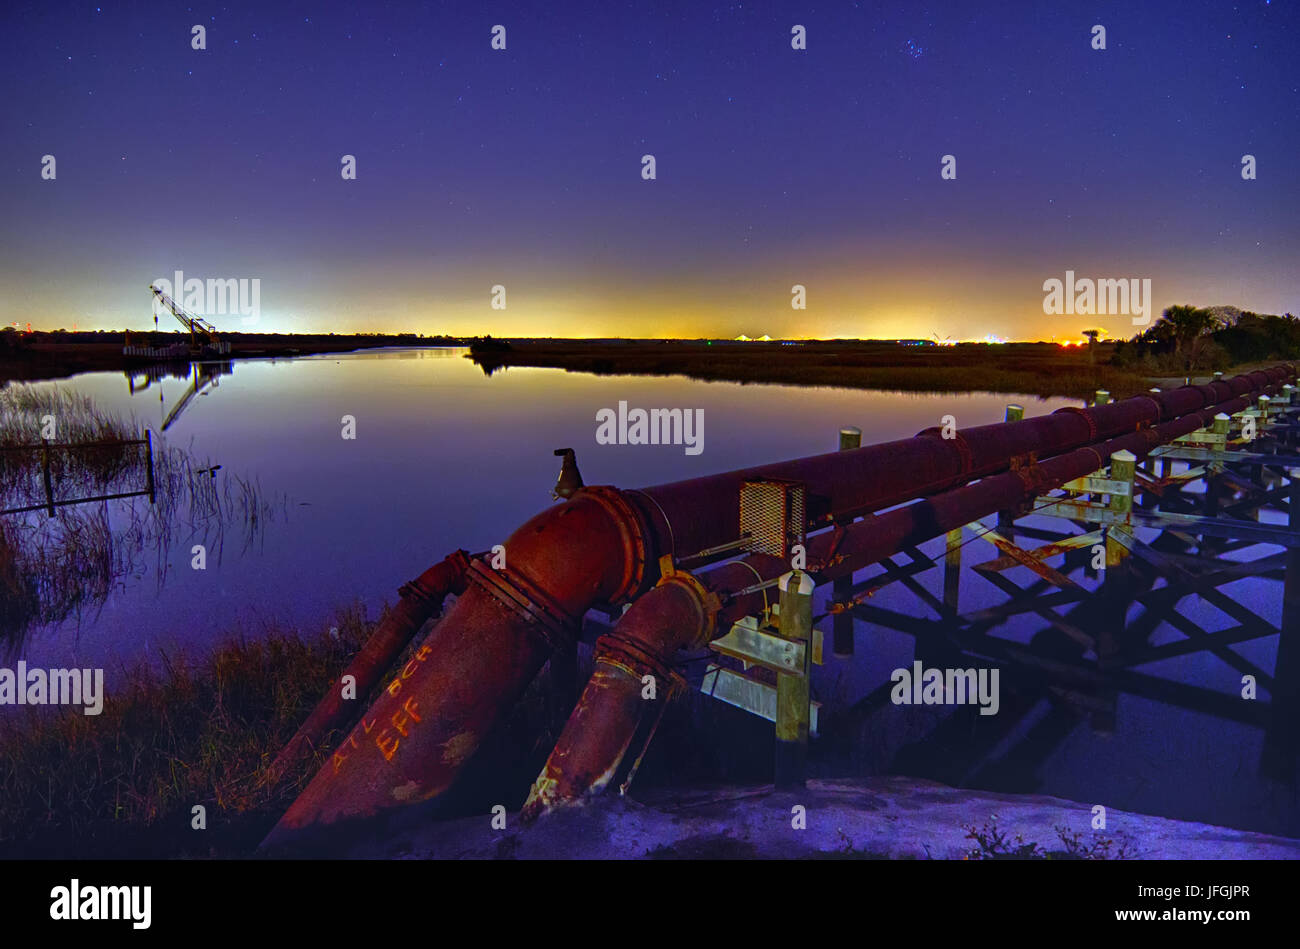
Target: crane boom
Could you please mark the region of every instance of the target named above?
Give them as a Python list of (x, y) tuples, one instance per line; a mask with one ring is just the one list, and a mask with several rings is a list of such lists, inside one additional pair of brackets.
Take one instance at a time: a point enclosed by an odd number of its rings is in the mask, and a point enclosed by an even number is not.
[(214, 344), (218, 342), (216, 327), (199, 317), (189, 313), (167, 294), (155, 286), (151, 285), (150, 289), (158, 300), (191, 335), (193, 345), (204, 343)]

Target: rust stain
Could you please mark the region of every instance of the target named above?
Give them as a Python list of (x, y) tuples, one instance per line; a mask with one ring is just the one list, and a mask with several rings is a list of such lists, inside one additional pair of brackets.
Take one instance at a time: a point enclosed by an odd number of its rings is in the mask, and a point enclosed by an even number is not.
[(393, 788), (392, 793), (394, 799), (398, 801), (406, 802), (418, 799), (418, 794), (420, 786), (415, 780), (410, 780), (403, 784)]
[(443, 746), (442, 762), (452, 766), (457, 766), (467, 759), (473, 752), (477, 744), (477, 736), (471, 732), (463, 732), (448, 740)]

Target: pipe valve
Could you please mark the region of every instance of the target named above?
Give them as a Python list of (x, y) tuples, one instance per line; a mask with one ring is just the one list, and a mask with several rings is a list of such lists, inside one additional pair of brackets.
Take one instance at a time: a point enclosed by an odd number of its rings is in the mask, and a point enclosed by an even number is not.
[(554, 450), (554, 455), (563, 457), (562, 466), (552, 495), (554, 499), (568, 499), (585, 485), (576, 463), (576, 456), (573, 448), (562, 448)]

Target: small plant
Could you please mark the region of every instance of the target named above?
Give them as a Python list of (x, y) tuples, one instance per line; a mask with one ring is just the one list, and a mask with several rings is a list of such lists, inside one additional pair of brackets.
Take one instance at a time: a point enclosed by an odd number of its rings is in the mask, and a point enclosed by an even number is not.
[(1062, 844), (1062, 849), (1046, 850), (1034, 842), (1026, 842), (1021, 834), (1010, 835), (997, 827), (998, 815), (994, 815), (981, 827), (970, 826), (966, 837), (975, 841), (978, 847), (967, 852), (965, 859), (975, 860), (1000, 859), (1090, 860), (1131, 859), (1137, 854), (1132, 841), (1115, 837), (1094, 836), (1093, 841), (1085, 842), (1082, 834), (1070, 831), (1066, 826), (1053, 826)]
[(998, 815), (993, 815), (980, 829), (972, 826), (968, 829), (967, 838), (975, 841), (978, 846), (967, 853), (967, 859), (977, 860), (992, 859), (1044, 859), (1048, 856), (1033, 842), (1026, 843), (1022, 835), (1017, 834), (1012, 837), (997, 827)]
[[(837, 828), (839, 845), (835, 850), (827, 852), (822, 856), (831, 859), (880, 860), (891, 859), (890, 853), (869, 850), (858, 846), (843, 828)], [(909, 859), (907, 856), (902, 859)]]
[(1063, 826), (1056, 826), (1055, 829), (1064, 846), (1063, 859), (1097, 860), (1122, 859), (1133, 859), (1136, 855), (1136, 849), (1132, 840), (1095, 835), (1091, 842), (1085, 843), (1082, 834), (1074, 832)]

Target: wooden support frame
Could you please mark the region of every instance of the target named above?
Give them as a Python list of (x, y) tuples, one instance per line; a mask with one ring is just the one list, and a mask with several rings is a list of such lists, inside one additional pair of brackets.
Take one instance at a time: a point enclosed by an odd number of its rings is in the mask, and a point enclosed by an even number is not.
[[(890, 558), (877, 564), (883, 572), (851, 586), (852, 596), (836, 596), (838, 614), (914, 636), (919, 654), (923, 643), (938, 644), (962, 656), (996, 662), (1057, 705), (1067, 705), (1098, 727), (1113, 727), (1116, 695), (1125, 693), (1265, 730), (1261, 771), (1295, 778), (1300, 738), (1300, 672), (1300, 454), (1293, 453), (1300, 431), (1289, 400), (1247, 410), (1151, 452), (1147, 471), (1123, 463), (1070, 482), (1059, 492), (1026, 505), (1027, 511), (998, 514), (996, 528), (978, 520), (946, 535), (941, 561), (912, 550), (905, 566)], [(1257, 700), (1144, 671), (1145, 666), (1198, 653), (1215, 657), (1236, 681), (1249, 676), (1260, 693)], [(1286, 584), (1282, 623), (1223, 587), (1245, 577)], [(963, 565), (1007, 596), (1004, 603), (962, 613), (957, 597)], [(1067, 646), (1050, 651), (998, 635), (1010, 620), (1035, 615)], [(894, 583), (913, 593), (926, 612), (914, 615), (867, 601), (872, 593)], [(1273, 672), (1232, 648), (1277, 636), (1280, 644), (1277, 667)], [(1213, 630), (1189, 616), (1185, 606), (1198, 599), (1226, 616), (1229, 623)], [(1077, 573), (1092, 566), (1098, 543), (1106, 549), (1100, 585), (1086, 586)], [(981, 563), (961, 563), (972, 540), (991, 544), (997, 556)], [(943, 562), (940, 596), (924, 580), (924, 571)], [(1087, 615), (1106, 612), (1116, 628), (1101, 630)], [(1288, 515), (1288, 524), (1269, 523), (1258, 514), (1270, 510)], [(1255, 438), (1246, 443), (1240, 432), (1246, 418), (1255, 419)], [(1010, 574), (1022, 566), (1033, 576), (1023, 587)], [(1042, 517), (1057, 518), (1064, 531), (1038, 526)], [(1148, 469), (1159, 462), (1160, 477)], [(1237, 559), (1259, 548), (1250, 560)]]

